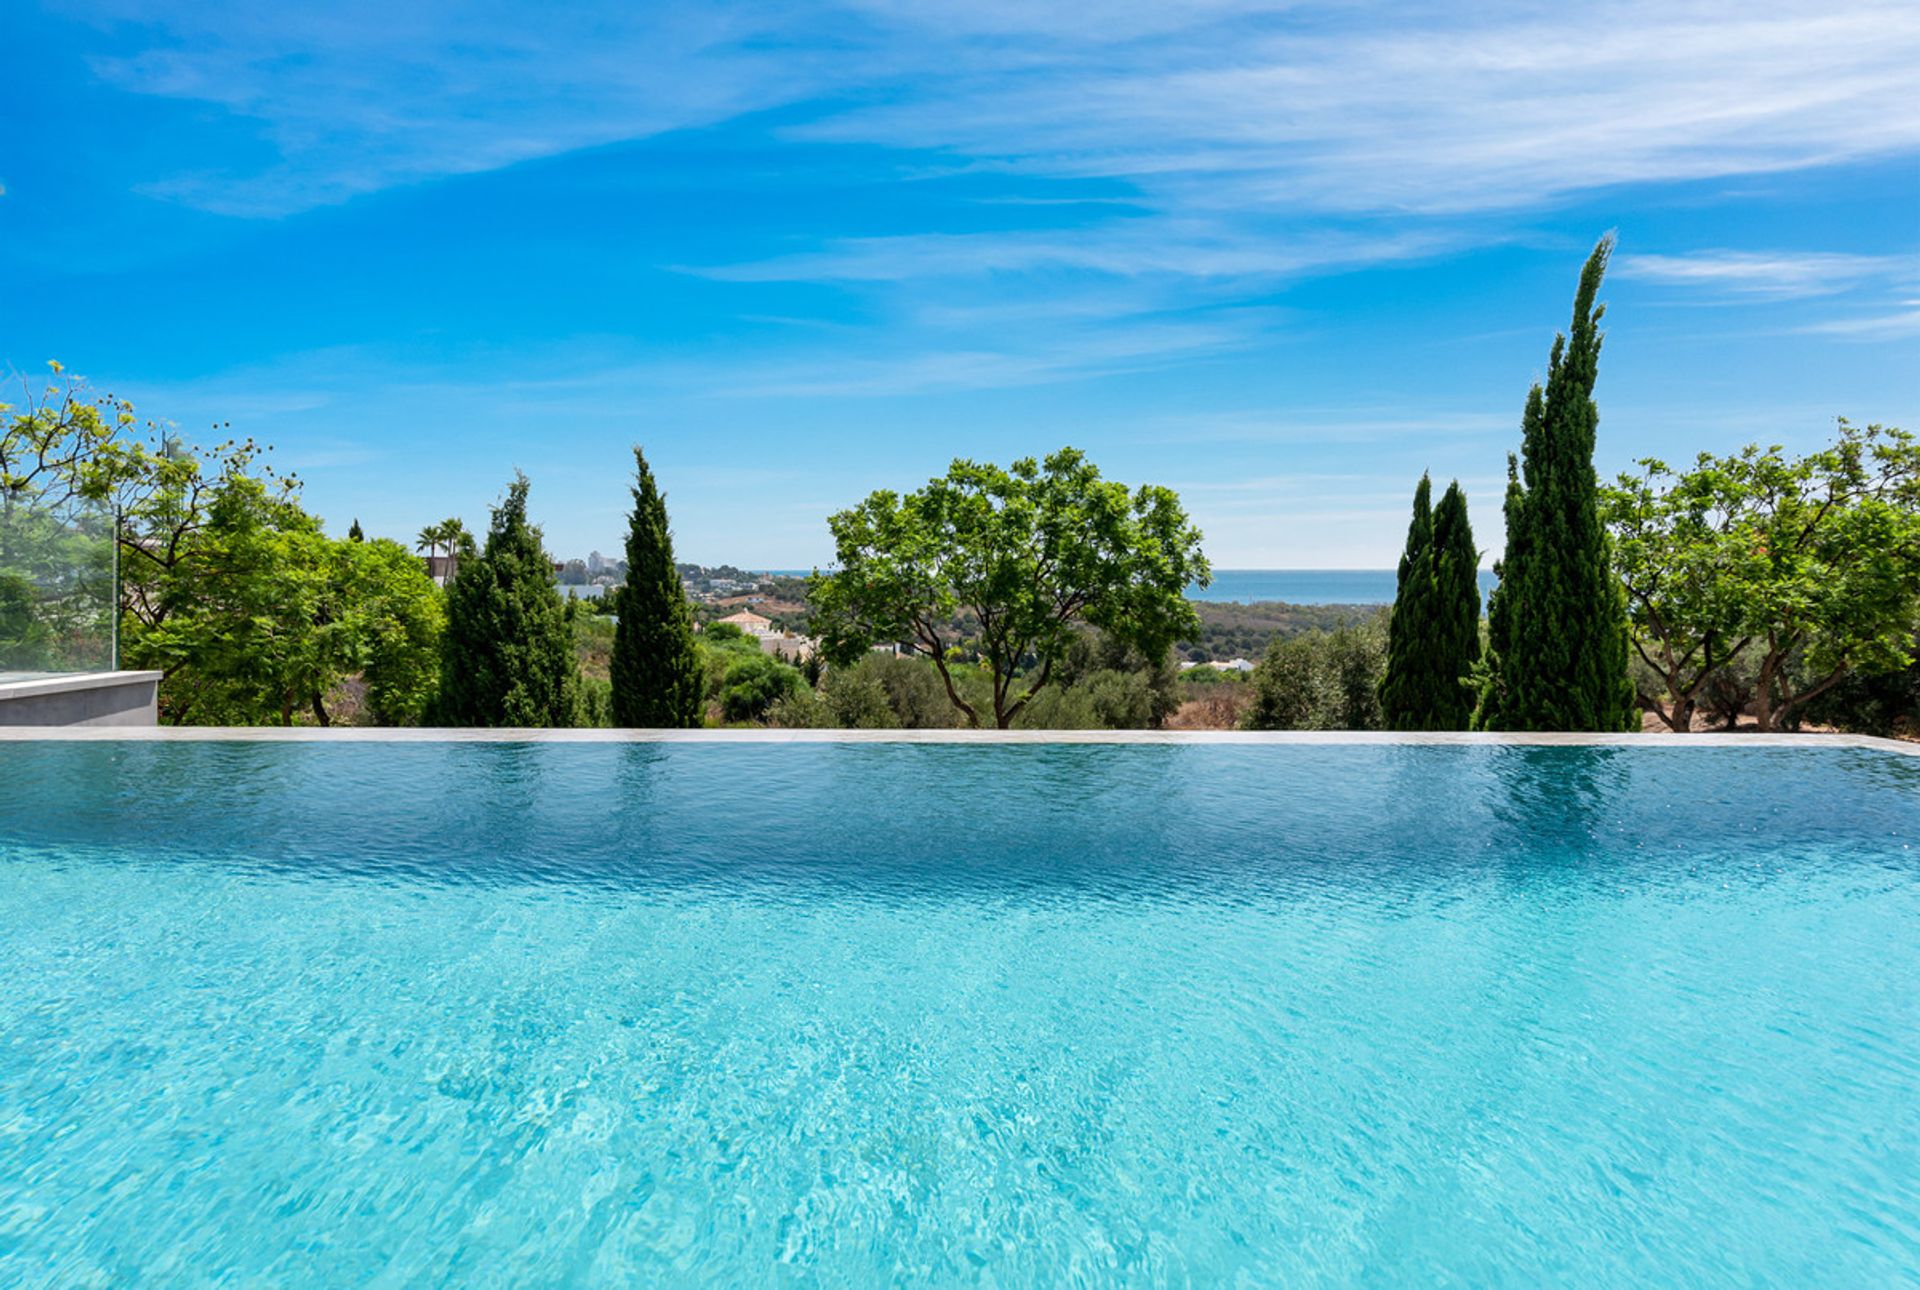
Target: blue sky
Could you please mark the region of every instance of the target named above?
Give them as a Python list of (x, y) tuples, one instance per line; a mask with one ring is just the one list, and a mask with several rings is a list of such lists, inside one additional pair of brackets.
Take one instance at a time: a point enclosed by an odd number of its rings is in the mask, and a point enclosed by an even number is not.
[(477, 528), (517, 466), (555, 553), (613, 552), (621, 540), (627, 444), (643, 442), (668, 492), (681, 557), (779, 567), (829, 560), (824, 515), (880, 486), (913, 487), (958, 454), (1003, 461), (1073, 443), (1116, 478), (1177, 486), (1221, 567), (1390, 565), (1420, 470), (1467, 485), (1482, 546), (1497, 552), (1499, 488), (1525, 393), (1567, 317), (1578, 263), (1602, 231), (1619, 233), (1600, 383), (1602, 470), (1761, 440), (1811, 448), (1839, 416), (1920, 427), (1920, 8), (1912, 4), (1256, 5), (1227, 0), (570, 5), (335, 3), (309, 6), (28, 0), (0, 13), (0, 364), (31, 372), (52, 357), (190, 432), (217, 421), (271, 443), (330, 526), (403, 536), (451, 512)]

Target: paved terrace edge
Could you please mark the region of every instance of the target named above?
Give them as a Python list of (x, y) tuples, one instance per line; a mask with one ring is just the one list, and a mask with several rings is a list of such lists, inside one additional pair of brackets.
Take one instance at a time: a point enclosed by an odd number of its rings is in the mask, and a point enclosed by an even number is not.
[(868, 744), (1422, 746), (1563, 746), (1668, 749), (1711, 748), (1857, 748), (1920, 758), (1920, 744), (1864, 735), (1821, 734), (1697, 733), (1687, 735), (1604, 733), (1412, 733), (1311, 731), (1012, 730), (629, 729), (502, 729), (327, 727), (0, 727), (0, 743), (40, 741), (386, 743), (501, 743)]

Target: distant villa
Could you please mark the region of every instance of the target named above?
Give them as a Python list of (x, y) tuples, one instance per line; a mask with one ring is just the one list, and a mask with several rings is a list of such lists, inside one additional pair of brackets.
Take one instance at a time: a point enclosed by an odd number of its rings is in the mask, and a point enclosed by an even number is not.
[(781, 658), (804, 659), (815, 652), (815, 642), (810, 638), (778, 630), (770, 619), (749, 610), (742, 610), (717, 620), (718, 624), (730, 625), (755, 638), (764, 652)]

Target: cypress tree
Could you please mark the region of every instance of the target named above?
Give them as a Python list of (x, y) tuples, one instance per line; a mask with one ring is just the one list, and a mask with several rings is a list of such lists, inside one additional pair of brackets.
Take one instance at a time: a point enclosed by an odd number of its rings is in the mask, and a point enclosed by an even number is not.
[(1424, 475), (1415, 494), (1413, 518), (1398, 573), (1396, 601), (1390, 622), (1387, 666), (1379, 691), (1383, 722), (1388, 729), (1406, 731), (1466, 730), (1474, 707), (1468, 681), (1479, 659), (1477, 553), (1473, 543), (1465, 496), (1455, 480), (1436, 509), (1430, 506), (1431, 480)]
[(1599, 517), (1593, 456), (1599, 415), (1592, 396), (1602, 338), (1599, 325), (1605, 309), (1594, 302), (1614, 243), (1610, 235), (1600, 240), (1582, 270), (1569, 334), (1557, 335), (1551, 351), (1546, 385), (1531, 388), (1524, 413), (1521, 462), (1510, 463), (1507, 502), (1508, 545), (1490, 615), (1490, 655), (1474, 724), (1483, 730), (1612, 731), (1638, 728), (1628, 667), (1625, 594), (1611, 571), (1607, 538)]
[(1481, 599), (1478, 577), (1479, 550), (1474, 543), (1465, 495), (1457, 480), (1452, 482), (1433, 513), (1433, 587), (1430, 638), (1434, 669), (1434, 687), (1431, 693), (1430, 722), (1426, 730), (1464, 730), (1469, 728), (1475, 705), (1471, 679), (1479, 663), (1481, 648), (1479, 624)]
[(1430, 477), (1423, 473), (1414, 497), (1412, 520), (1397, 572), (1396, 597), (1390, 621), (1386, 669), (1378, 690), (1383, 721), (1388, 730), (1428, 730), (1425, 715), (1430, 702), (1434, 540)]
[(617, 727), (689, 728), (701, 725), (705, 678), (695, 648), (692, 614), (674, 558), (665, 503), (640, 447), (635, 446), (636, 480), (632, 493), (634, 503), (625, 550), (627, 569), (625, 584), (615, 593), (617, 621), (611, 660), (612, 722)]
[(484, 549), (463, 561), (447, 592), (447, 620), (443, 637), (439, 695), (435, 710), (436, 724), (452, 726), (511, 727), (563, 727), (575, 725), (580, 711), (580, 683), (571, 628), (539, 530), (526, 521), (527, 479), (519, 474), (501, 505), (495, 508)]
[(348, 537), (350, 541), (357, 542), (364, 542), (364, 533), (356, 516), (353, 521), (349, 530)]

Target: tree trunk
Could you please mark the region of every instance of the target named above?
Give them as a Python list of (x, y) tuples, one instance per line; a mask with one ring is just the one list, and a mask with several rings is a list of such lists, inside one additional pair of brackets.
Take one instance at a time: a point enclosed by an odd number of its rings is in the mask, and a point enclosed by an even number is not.
[(323, 727), (330, 727), (330, 720), (321, 694), (316, 691), (311, 695), (311, 708), (318, 724)]
[(1754, 705), (1757, 729), (1764, 734), (1773, 730), (1772, 688), (1776, 662), (1775, 655), (1770, 651), (1761, 664), (1755, 691)]

